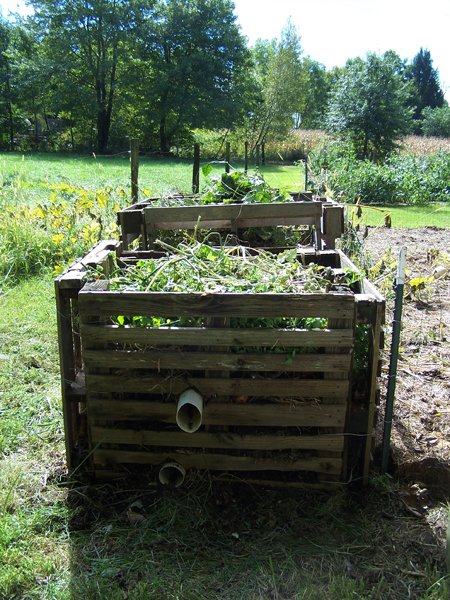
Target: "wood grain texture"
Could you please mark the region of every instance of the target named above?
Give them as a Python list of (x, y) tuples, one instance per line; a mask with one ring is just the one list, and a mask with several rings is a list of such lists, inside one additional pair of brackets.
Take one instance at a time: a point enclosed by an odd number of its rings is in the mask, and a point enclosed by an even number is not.
[(83, 322), (88, 316), (107, 315), (143, 315), (177, 317), (183, 316), (260, 317), (290, 317), (353, 318), (354, 304), (354, 295), (349, 293), (305, 294), (282, 294), (204, 293), (126, 292), (117, 292), (113, 291), (97, 292), (80, 290), (79, 298), (80, 314)]
[(115, 375), (88, 374), (86, 376), (87, 387), (94, 393), (116, 393), (120, 394), (140, 393), (165, 395), (170, 394), (179, 394), (190, 387), (197, 389), (204, 396), (251, 396), (275, 398), (275, 397), (299, 399), (323, 398), (336, 399), (347, 397), (349, 386), (348, 381), (333, 380), (297, 379), (279, 377), (275, 378), (261, 376), (257, 378), (241, 378), (197, 377), (190, 375), (182, 375), (166, 377), (155, 374), (151, 376), (133, 376), (125, 374)]
[(205, 346), (270, 347), (268, 348), (283, 347), (314, 348), (325, 347), (351, 347), (353, 343), (353, 334), (352, 329), (319, 330), (295, 329), (264, 329), (254, 328), (246, 329), (236, 328), (232, 329), (226, 328), (170, 327), (148, 328), (89, 325), (85, 324), (81, 330), (85, 347), (89, 348), (90, 343), (98, 341), (121, 344)]
[(322, 204), (318, 202), (307, 202), (293, 202), (262, 204), (226, 204), (173, 207), (148, 207), (143, 209), (145, 222), (154, 224), (158, 229), (163, 224), (172, 224), (170, 228), (174, 229), (173, 223), (197, 224), (200, 218), (200, 226), (203, 227), (203, 222), (229, 221), (227, 222), (253, 220), (269, 220), (275, 226), (281, 223), (282, 219), (296, 219), (314, 218), (322, 215)]
[(236, 353), (191, 351), (140, 351), (100, 350), (85, 350), (84, 355), (87, 373), (92, 369), (114, 367), (134, 369), (153, 369), (157, 371), (179, 369), (200, 371), (205, 370), (221, 370), (245, 372), (290, 372), (294, 373), (319, 372), (335, 373), (348, 371), (351, 361), (351, 356), (349, 352), (345, 354), (298, 354), (294, 355), (287, 353)]
[[(278, 427), (299, 426), (312, 427), (316, 426), (343, 427), (345, 418), (346, 407), (341, 405), (322, 405), (314, 403), (290, 404), (257, 404), (209, 403), (204, 407), (202, 423), (208, 425), (258, 426), (267, 427)], [(172, 403), (141, 401), (123, 399), (122, 401), (97, 398), (88, 393), (88, 414), (91, 422), (97, 419), (122, 420), (145, 420), (175, 424), (176, 403)]]
[(189, 433), (168, 431), (167, 432), (143, 430), (121, 429), (93, 426), (91, 430), (92, 443), (96, 445), (104, 443), (125, 444), (144, 446), (199, 448), (258, 450), (287, 450), (294, 449), (317, 450), (339, 453), (343, 450), (344, 439), (343, 435), (281, 435), (277, 434), (269, 435), (262, 434), (258, 435), (243, 434), (227, 432), (196, 432), (195, 435)]
[(187, 469), (192, 468), (213, 470), (250, 471), (307, 471), (334, 474), (339, 474), (341, 467), (341, 460), (336, 458), (322, 458), (282, 459), (261, 458), (242, 456), (230, 456), (222, 454), (214, 454), (198, 453), (192, 454), (172, 452), (165, 453), (113, 450), (95, 450), (93, 457), (95, 464), (104, 465), (119, 463), (124, 464), (134, 464), (161, 465), (167, 461), (176, 461)]

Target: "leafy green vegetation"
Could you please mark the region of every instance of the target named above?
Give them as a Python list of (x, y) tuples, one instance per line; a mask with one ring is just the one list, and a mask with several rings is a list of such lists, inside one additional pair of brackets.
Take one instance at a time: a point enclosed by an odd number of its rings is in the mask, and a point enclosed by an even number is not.
[(450, 153), (442, 151), (426, 156), (417, 156), (409, 154), (391, 154), (384, 163), (378, 164), (368, 160), (358, 160), (349, 145), (332, 143), (317, 151), (311, 158), (311, 166), (315, 176), (315, 184), (319, 187), (323, 186), (345, 202), (353, 203), (358, 200), (367, 204), (427, 204), (431, 202), (447, 202), (450, 197)]
[[(235, 172), (221, 174), (220, 178), (214, 178), (211, 185), (201, 196), (200, 201), (202, 204), (235, 202), (252, 203), (268, 203), (289, 200), (290, 196), (285, 192), (274, 189), (265, 183), (264, 179), (257, 174), (253, 175), (248, 175), (241, 171), (233, 171)], [(211, 165), (204, 166), (204, 174), (207, 175), (213, 170)]]
[(422, 112), (423, 117), (422, 124), (422, 130), (425, 135), (446, 138), (450, 138), (450, 107), (448, 105), (436, 108), (425, 107)]
[[(130, 203), (129, 194), (129, 162), (121, 157), (98, 160), (92, 157), (65, 157), (54, 155), (12, 155), (3, 155), (2, 184), (0, 188), (0, 208), (8, 218), (0, 222), (0, 289), (23, 277), (51, 268), (57, 273), (75, 257), (81, 257), (95, 243), (101, 239), (117, 237), (116, 211)], [(152, 195), (179, 192), (188, 192), (192, 179), (192, 166), (189, 161), (159, 160), (143, 160), (141, 167), (141, 195), (148, 197)], [(298, 190), (301, 186), (303, 174), (300, 167), (269, 166), (261, 170), (267, 180)], [(223, 181), (244, 183), (247, 190), (254, 186), (260, 200), (282, 199), (286, 195), (276, 191), (256, 173), (247, 177), (234, 174), (225, 177)], [(209, 175), (215, 175), (225, 191), (220, 175), (224, 172), (223, 164), (206, 164)], [(209, 177), (203, 176), (202, 185), (211, 200), (214, 193)], [(114, 183), (110, 185), (106, 183), (108, 176)], [(235, 187), (235, 195), (239, 186)]]
[(348, 61), (331, 92), (327, 116), (327, 124), (330, 130), (341, 138), (350, 142), (357, 157), (365, 159), (380, 160), (395, 148), (397, 140), (410, 131), (412, 112), (408, 105), (409, 95), (409, 87), (401, 73), (401, 58), (391, 50), (380, 56), (369, 52), (366, 59), (357, 58)]
[(192, 240), (188, 243), (183, 243), (175, 247), (161, 241), (156, 244), (168, 253), (163, 257), (140, 261), (126, 270), (117, 270), (109, 280), (111, 290), (186, 292), (260, 293), (293, 292), (324, 292), (331, 283), (330, 279), (326, 277), (327, 271), (324, 267), (313, 265), (303, 266), (297, 258), (296, 248), (275, 255), (261, 249), (250, 254), (244, 246), (212, 247), (205, 243)]

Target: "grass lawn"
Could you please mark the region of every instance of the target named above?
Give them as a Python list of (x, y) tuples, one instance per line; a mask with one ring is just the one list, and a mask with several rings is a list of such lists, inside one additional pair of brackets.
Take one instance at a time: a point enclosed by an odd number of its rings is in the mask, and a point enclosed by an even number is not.
[[(392, 227), (407, 228), (433, 227), (444, 228), (450, 228), (450, 204), (437, 203), (426, 206), (389, 206), (363, 207), (361, 217), (359, 221), (362, 225), (377, 226), (383, 226), (386, 214), (391, 215)], [(347, 213), (350, 219), (355, 212), (356, 210), (355, 205), (347, 205)]]
[[(188, 477), (185, 486), (174, 491), (139, 485), (138, 481), (129, 489), (80, 481), (66, 482), (54, 293), (50, 262), (42, 262), (45, 237), (55, 238), (55, 257), (62, 242), (72, 243), (68, 230), (69, 225), (90, 244), (90, 229), (72, 220), (70, 210), (79, 201), (88, 213), (104, 195), (56, 187), (57, 200), (50, 201), (52, 183), (69, 183), (94, 189), (120, 187), (129, 193), (129, 163), (127, 157), (102, 158), (40, 154), (1, 154), (0, 159), (0, 204), (7, 214), (0, 227), (0, 248), (8, 259), (0, 278), (0, 600), (313, 600), (390, 599), (447, 600), (449, 591), (443, 549), (433, 546), (432, 524), (443, 509), (438, 505), (420, 519), (405, 508), (401, 488), (390, 478), (373, 475), (368, 489), (357, 493), (261, 490), (244, 484), (236, 488), (211, 482), (208, 475)], [(141, 193), (161, 194), (169, 189), (186, 192), (191, 188), (191, 161), (143, 159), (141, 163)], [(299, 167), (269, 165), (262, 171), (271, 185), (298, 191), (303, 185), (303, 174)], [(427, 225), (438, 215), (449, 219), (448, 207), (420, 209), (408, 220), (415, 208), (391, 209), (393, 226), (418, 225), (419, 215), (427, 215)], [(32, 248), (27, 261), (32, 264), (2, 290), (1, 284), (14, 264), (14, 254)], [(45, 202), (51, 206), (19, 212), (18, 205)], [(382, 213), (366, 211), (372, 217), (384, 222)], [(106, 228), (99, 212), (94, 224)], [(121, 195), (113, 190), (113, 203)], [(30, 275), (42, 267), (40, 276)], [(25, 221), (34, 213), (35, 222)], [(15, 224), (14, 236), (7, 235)]]
[[(130, 186), (130, 167), (128, 155), (97, 158), (93, 155), (80, 155), (37, 153), (0, 153), (0, 201), (3, 196), (13, 197), (15, 201), (20, 201), (34, 204), (47, 200), (50, 194), (48, 186), (54, 183), (69, 183), (96, 189), (107, 186), (123, 188), (128, 194)], [(142, 197), (162, 194), (170, 191), (189, 193), (192, 185), (192, 162), (189, 160), (141, 157), (140, 161), (139, 182)], [(450, 205), (435, 204), (430, 206), (364, 207), (361, 221), (362, 225), (378, 226), (384, 224), (384, 217), (387, 212), (391, 215), (392, 227), (422, 227), (429, 226), (446, 228), (450, 227)], [(304, 186), (304, 172), (301, 166), (269, 164), (259, 169), (269, 185), (292, 191), (302, 190)], [(214, 164), (213, 175), (219, 175), (224, 169), (223, 164)], [(202, 189), (209, 182), (200, 174), (200, 185)], [(238, 169), (243, 169), (243, 163), (238, 162), (232, 166)], [(350, 204), (347, 211), (350, 216), (354, 207)]]
[[(45, 153), (0, 153), (0, 185), (5, 188), (10, 185), (26, 189), (31, 196), (43, 197), (48, 190), (43, 191), (42, 184), (65, 182), (88, 187), (102, 187), (107, 186), (129, 188), (130, 176), (130, 165), (128, 155), (108, 157), (96, 157), (92, 155), (49, 154)], [(141, 157), (139, 171), (139, 187), (143, 196), (158, 195), (169, 191), (189, 193), (192, 187), (192, 160)], [(259, 169), (269, 185), (296, 191), (304, 188), (304, 168), (290, 165), (268, 165)], [(213, 174), (217, 175), (224, 171), (224, 164), (213, 163)], [(208, 183), (200, 172), (200, 188)], [(243, 163), (235, 163), (233, 167), (243, 170)], [(253, 173), (254, 167), (250, 165), (249, 171)]]

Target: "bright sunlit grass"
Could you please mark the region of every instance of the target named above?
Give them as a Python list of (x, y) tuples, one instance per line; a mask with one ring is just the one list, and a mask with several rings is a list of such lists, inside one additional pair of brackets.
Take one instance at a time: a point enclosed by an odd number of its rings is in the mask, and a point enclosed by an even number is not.
[[(450, 228), (450, 206), (442, 203), (437, 203), (424, 206), (391, 206), (363, 207), (360, 221), (361, 225), (380, 226), (384, 225), (385, 214), (390, 214), (392, 223), (392, 227), (405, 228), (416, 228), (427, 227)], [(352, 212), (356, 210), (354, 205), (347, 205), (347, 213), (351, 219)]]
[[(96, 188), (108, 185), (114, 188), (121, 187), (128, 190), (130, 186), (130, 165), (128, 153), (123, 153), (118, 156), (106, 157), (38, 153), (0, 153), (0, 189), (10, 186), (19, 190), (21, 197), (44, 198), (49, 190), (42, 185), (62, 182)], [(192, 160), (141, 157), (139, 168), (139, 188), (142, 196), (153, 196), (169, 192), (190, 193), (192, 189)], [(267, 165), (259, 169), (269, 185), (285, 188), (297, 192), (304, 187), (304, 172), (301, 166)], [(220, 175), (224, 170), (224, 165), (220, 163), (213, 163), (213, 175)], [(208, 180), (200, 172), (200, 184), (201, 188), (208, 184)], [(243, 162), (232, 163), (232, 168), (243, 169)], [(253, 172), (256, 167), (250, 163), (248, 172)]]

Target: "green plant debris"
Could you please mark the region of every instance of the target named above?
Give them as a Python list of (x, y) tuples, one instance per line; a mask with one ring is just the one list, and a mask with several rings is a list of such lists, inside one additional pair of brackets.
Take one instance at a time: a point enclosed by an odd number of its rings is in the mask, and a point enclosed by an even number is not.
[(298, 259), (296, 249), (290, 249), (275, 255), (261, 249), (250, 251), (244, 246), (212, 247), (203, 242), (193, 241), (174, 247), (160, 240), (156, 243), (168, 252), (167, 256), (139, 261), (136, 265), (125, 270), (118, 270), (109, 281), (111, 290), (125, 290), (181, 292), (237, 293), (326, 292), (330, 287), (332, 273), (329, 269), (313, 264), (304, 267)]
[(153, 206), (165, 207), (170, 206), (202, 205), (236, 203), (261, 203), (292, 202), (293, 198), (290, 194), (282, 190), (274, 188), (267, 184), (262, 175), (257, 171), (252, 174), (237, 170), (219, 175), (210, 175), (213, 169), (212, 165), (208, 163), (202, 169), (203, 175), (210, 178), (202, 193), (192, 197), (176, 196), (167, 195), (153, 202)]

